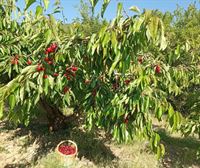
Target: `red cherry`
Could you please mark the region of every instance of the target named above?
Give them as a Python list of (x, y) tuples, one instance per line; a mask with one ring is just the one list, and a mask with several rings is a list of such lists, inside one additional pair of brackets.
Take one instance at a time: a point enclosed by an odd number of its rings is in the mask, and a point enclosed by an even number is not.
[(74, 66), (70, 68), (72, 69), (72, 71), (76, 72), (78, 69), (79, 68)]
[(66, 93), (69, 91), (69, 87), (64, 87), (63, 92)]
[(36, 69), (38, 72), (41, 71), (41, 67), (39, 66), (38, 65)]
[(46, 56), (48, 53), (47, 49), (44, 53)]
[(42, 64), (38, 64), (37, 68), (36, 69), (38, 72), (43, 71), (46, 69), (40, 65)]
[(74, 73), (70, 74), (74, 77), (77, 75)]
[(93, 89), (92, 94), (93, 97), (95, 97), (97, 93), (96, 89)]
[(51, 48), (54, 50), (56, 50), (57, 46), (55, 43), (51, 45)]
[(129, 120), (126, 118), (125, 120), (124, 118), (124, 123), (127, 124), (128, 124)]
[(119, 84), (118, 83), (114, 83), (113, 85), (112, 83), (112, 87), (115, 91), (116, 90), (119, 88)]
[(43, 77), (45, 79), (49, 78), (47, 77), (49, 76), (45, 74)]
[(130, 79), (127, 79), (124, 81), (126, 85), (129, 85), (130, 81)]
[(138, 61), (141, 65), (143, 61), (143, 60), (142, 56), (141, 56), (139, 58), (138, 56)]
[(15, 62), (16, 66), (18, 64), (18, 60), (16, 58)]
[(70, 76), (65, 77), (68, 79), (66, 80), (70, 80), (71, 79)]
[(74, 147), (66, 145), (62, 145), (60, 146), (59, 146), (58, 150), (62, 153), (66, 155), (71, 155), (75, 153), (76, 151), (76, 149)]
[(18, 63), (19, 56), (18, 55), (14, 57), (11, 59), (11, 64), (13, 65), (17, 65)]
[(161, 67), (158, 65), (156, 65), (155, 72), (159, 74), (161, 71)]
[(60, 75), (58, 73), (54, 73), (53, 76), (56, 77)]
[(49, 57), (45, 57), (44, 60), (46, 62), (50, 61), (49, 60)]
[(46, 52), (47, 51), (49, 53), (53, 52), (52, 48), (51, 47), (47, 48)]
[(48, 61), (48, 64), (51, 65), (53, 64), (53, 61)]
[(28, 58), (27, 64), (30, 65), (32, 64), (32, 61), (29, 59)]

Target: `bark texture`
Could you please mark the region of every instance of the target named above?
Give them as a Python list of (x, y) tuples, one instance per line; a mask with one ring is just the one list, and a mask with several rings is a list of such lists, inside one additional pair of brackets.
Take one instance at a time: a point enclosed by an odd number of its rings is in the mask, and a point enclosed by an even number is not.
[(55, 131), (59, 129), (67, 127), (74, 119), (75, 121), (75, 115), (67, 116), (64, 115), (55, 105), (51, 104), (44, 99), (41, 99), (40, 102), (40, 104), (42, 107), (46, 112), (47, 117), (49, 124), (49, 130), (51, 131)]

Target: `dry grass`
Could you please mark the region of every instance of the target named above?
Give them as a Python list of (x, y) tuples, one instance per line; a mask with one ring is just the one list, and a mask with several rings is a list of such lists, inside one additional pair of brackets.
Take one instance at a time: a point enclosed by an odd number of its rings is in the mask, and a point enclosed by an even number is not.
[(179, 133), (174, 134), (170, 134), (161, 126), (157, 127), (158, 131), (161, 136), (166, 147), (166, 154), (163, 160), (158, 161), (154, 155), (148, 147), (148, 143), (146, 141), (136, 140), (129, 144), (118, 144), (106, 137), (102, 131), (97, 133), (90, 132), (90, 133), (84, 131), (83, 129), (75, 127), (68, 128), (54, 133), (49, 133), (46, 124), (35, 124), (31, 125), (27, 128), (17, 128), (10, 127), (6, 121), (2, 121), (0, 124), (0, 165), (6, 165), (15, 168), (19, 167), (21, 168), (25, 167), (46, 168), (66, 168), (63, 163), (61, 163), (54, 151), (58, 143), (63, 140), (70, 139), (77, 143), (79, 151), (78, 157), (69, 168), (169, 168), (189, 168), (187, 167), (196, 168), (200, 167), (200, 161), (196, 159), (195, 155), (197, 148), (200, 144), (199, 140), (192, 138), (182, 138)]
[[(115, 156), (116, 157), (111, 160), (103, 160), (103, 159), (95, 164), (94, 163), (94, 162), (84, 157), (82, 157), (74, 161), (72, 165), (70, 165), (70, 168), (86, 168), (84, 167), (91, 168), (104, 168), (102, 167), (111, 168), (147, 168), (152, 167), (150, 168), (155, 168), (159, 167), (159, 163), (156, 159), (154, 155), (146, 150), (145, 142), (143, 142), (135, 141), (134, 143), (126, 145), (122, 145), (113, 144), (107, 145), (111, 150)], [(55, 152), (52, 152), (45, 157), (41, 159), (36, 167), (37, 168), (55, 168), (53, 167), (63, 168), (65, 167), (63, 163), (61, 163)], [(98, 150), (95, 152), (99, 153), (99, 157), (98, 154), (96, 160), (98, 160), (102, 157), (100, 153), (103, 151), (99, 150)], [(90, 147), (95, 149), (95, 145)]]

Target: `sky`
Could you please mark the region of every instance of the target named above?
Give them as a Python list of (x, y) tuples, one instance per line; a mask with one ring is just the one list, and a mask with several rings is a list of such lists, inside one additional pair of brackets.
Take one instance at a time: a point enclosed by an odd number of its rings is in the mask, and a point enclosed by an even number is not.
[[(116, 11), (118, 2), (122, 2), (123, 4), (124, 9), (131, 15), (131, 11), (127, 10), (132, 6), (136, 6), (141, 10), (145, 8), (148, 9), (157, 9), (163, 12), (168, 11), (173, 11), (177, 8), (177, 4), (185, 9), (187, 9), (188, 5), (191, 3), (195, 2), (195, 0), (111, 0), (111, 1), (104, 15), (104, 17), (108, 20), (110, 20), (116, 16)], [(60, 0), (61, 2), (61, 6), (63, 7), (63, 11), (64, 15), (69, 23), (73, 21), (74, 18), (80, 17), (80, 15), (78, 11), (78, 7), (80, 4), (80, 0)], [(99, 2), (96, 7), (95, 9), (95, 13), (96, 13), (100, 12), (101, 6), (103, 0), (99, 0)], [(46, 13), (50, 13), (53, 9), (53, 4), (56, 0), (50, 0), (50, 3), (49, 8)], [(24, 0), (18, 0), (18, 5), (20, 8), (24, 8)], [(61, 14), (56, 14), (55, 17), (62, 20), (62, 18), (63, 18)], [(37, 3), (32, 6), (31, 6), (30, 10), (35, 10), (35, 8), (38, 4)], [(197, 0), (196, 5), (200, 10), (200, 4), (199, 0)]]

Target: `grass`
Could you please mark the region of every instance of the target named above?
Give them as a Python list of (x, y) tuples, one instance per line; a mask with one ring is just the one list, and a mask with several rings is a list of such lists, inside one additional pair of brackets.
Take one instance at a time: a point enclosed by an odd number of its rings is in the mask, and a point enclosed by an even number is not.
[(7, 152), (7, 151), (5, 147), (0, 146), (0, 153)]
[(160, 129), (158, 132), (160, 135), (162, 140), (165, 145), (166, 149), (165, 160), (163, 160), (163, 164), (165, 165), (165, 163), (169, 165), (170, 167), (179, 168), (187, 168), (193, 166), (200, 167), (200, 160), (198, 159), (196, 154), (198, 149), (200, 146), (200, 141), (195, 138), (191, 137), (189, 137), (185, 138), (180, 136), (180, 134), (176, 133), (172, 134), (168, 134), (164, 129)]
[[(8, 139), (5, 141), (16, 142), (20, 148), (28, 150), (22, 150), (29, 155), (30, 147), (34, 144), (39, 147), (36, 149), (32, 160), (30, 163), (20, 163), (14, 166), (42, 168), (66, 168), (57, 156), (55, 149), (58, 143), (63, 140), (69, 139), (75, 141), (78, 146), (78, 157), (69, 168), (141, 168), (189, 168), (187, 167), (196, 168), (200, 167), (200, 160), (196, 160), (196, 153), (197, 149), (200, 145), (200, 141), (191, 137), (187, 138), (181, 137), (179, 133), (173, 134), (169, 134), (163, 127), (159, 126), (156, 128), (161, 137), (166, 149), (166, 154), (164, 158), (158, 161), (155, 156), (148, 147), (148, 142), (139, 140), (135, 140), (131, 143), (127, 144), (118, 144), (107, 137), (103, 131), (95, 132), (86, 132), (81, 128), (73, 127), (64, 129), (54, 133), (49, 133), (48, 130), (47, 125), (43, 124), (33, 124), (26, 128), (23, 127), (19, 129), (12, 128), (5, 123), (4, 125), (0, 127), (1, 133), (10, 134)], [(2, 141), (0, 148), (0, 159), (2, 154), (7, 155), (6, 147)]]
[[(166, 154), (164, 158), (158, 161), (155, 156), (148, 147), (148, 142), (136, 140), (129, 144), (117, 144), (111, 141), (107, 141), (101, 137), (97, 137), (97, 136), (91, 133), (81, 133), (77, 134), (78, 132), (71, 133), (71, 135), (77, 143), (79, 148), (79, 159), (75, 161), (73, 166), (69, 166), (72, 168), (82, 167), (95, 168), (104, 168), (102, 167), (111, 168), (165, 168), (169, 167), (176, 168), (185, 168), (192, 167), (196, 168), (200, 167), (200, 161), (196, 157), (197, 148), (200, 146), (200, 141), (195, 138), (190, 137), (186, 138), (182, 137), (177, 133), (173, 134), (169, 134), (166, 130), (157, 128), (159, 133), (166, 148)], [(39, 165), (45, 168), (51, 167), (52, 164), (55, 168), (58, 164), (60, 168), (64, 168), (63, 164), (61, 164), (55, 153), (51, 152), (50, 154), (44, 157), (39, 161)]]
[[(130, 144), (117, 144), (111, 143), (109, 146), (115, 156), (113, 159), (109, 158), (105, 159), (102, 153), (104, 149), (100, 149), (98, 145), (90, 144), (89, 146), (91, 151), (87, 154), (91, 155), (95, 155), (92, 159), (91, 156), (88, 158), (88, 155), (83, 156), (79, 155), (79, 159), (75, 160), (74, 160), (72, 165), (70, 165), (70, 168), (86, 168), (84, 167), (93, 168), (101, 168), (105, 167), (110, 168), (146, 168), (150, 167), (153, 168), (157, 168), (159, 164), (154, 155), (150, 152), (146, 151), (146, 146), (144, 146), (144, 142), (135, 141), (134, 143)], [(52, 168), (56, 167), (61, 168), (68, 167), (63, 165), (65, 163), (61, 163), (55, 152), (52, 152), (45, 157), (41, 159), (36, 167), (37, 168), (43, 167), (44, 168)], [(83, 147), (81, 143), (81, 147), (80, 145), (79, 147), (81, 151)], [(93, 150), (96, 149), (96, 151)], [(89, 160), (90, 157), (91, 160)], [(96, 154), (93, 153), (95, 152)]]

